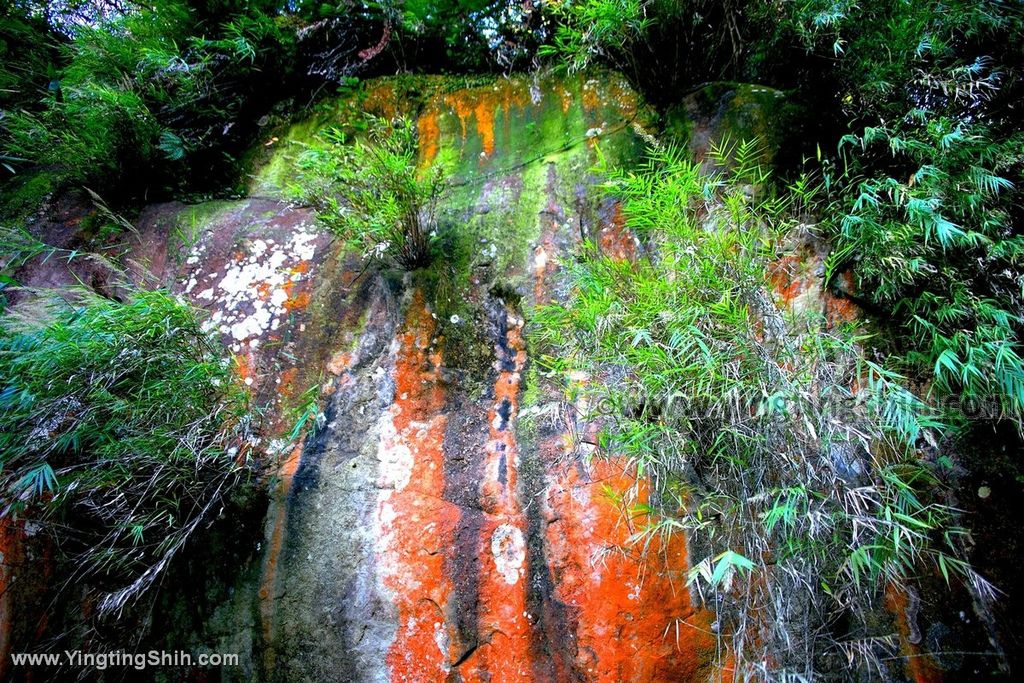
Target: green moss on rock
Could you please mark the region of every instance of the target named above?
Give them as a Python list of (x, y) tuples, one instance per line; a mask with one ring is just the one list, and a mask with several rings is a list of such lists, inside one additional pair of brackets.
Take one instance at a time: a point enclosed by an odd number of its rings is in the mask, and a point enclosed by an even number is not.
[(678, 104), (669, 108), (665, 115), (664, 132), (667, 137), (689, 147), (697, 158), (703, 158), (712, 145), (727, 140), (736, 141), (758, 139), (763, 143), (765, 150), (764, 160), (770, 164), (779, 152), (788, 142), (800, 108), (789, 99), (784, 92), (760, 85), (729, 82), (715, 82), (707, 85), (688, 95)]
[(0, 193), (0, 218), (19, 222), (38, 210), (50, 195), (60, 187), (60, 180), (54, 173), (42, 171), (30, 175), (9, 179)]

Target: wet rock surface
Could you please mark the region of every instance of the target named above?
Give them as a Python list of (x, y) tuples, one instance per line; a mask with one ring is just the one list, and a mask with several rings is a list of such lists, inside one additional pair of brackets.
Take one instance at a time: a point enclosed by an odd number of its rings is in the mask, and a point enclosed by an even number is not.
[(801, 109), (787, 97), (785, 92), (756, 84), (725, 82), (711, 82), (684, 96), (678, 104), (669, 108), (665, 116), (665, 133), (689, 148), (697, 160), (704, 160), (714, 145), (735, 144), (745, 140), (758, 140), (763, 162), (771, 163), (778, 154), (791, 155), (800, 148)]

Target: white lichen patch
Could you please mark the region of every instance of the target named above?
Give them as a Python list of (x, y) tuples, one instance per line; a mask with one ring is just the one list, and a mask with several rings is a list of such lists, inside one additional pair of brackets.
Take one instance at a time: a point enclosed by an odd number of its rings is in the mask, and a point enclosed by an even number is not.
[(185, 277), (184, 293), (192, 293), (202, 282), (203, 288), (194, 296), (198, 302), (214, 305), (214, 313), (203, 324), (204, 329), (216, 331), (230, 338), (231, 348), (238, 353), (245, 344), (255, 349), (261, 336), (270, 331), (276, 331), (286, 317), (290, 289), (308, 276), (303, 265), (312, 260), (315, 254), (318, 235), (309, 225), (298, 225), (282, 245), (271, 239), (254, 239), (243, 245), (243, 250), (235, 253), (222, 271), (214, 269), (204, 272), (203, 268), (205, 245), (195, 245), (184, 263), (192, 267)]
[(525, 561), (526, 551), (524, 538), (520, 529), (512, 524), (503, 524), (496, 528), (491, 538), (491, 549), (497, 569), (508, 585), (514, 585), (520, 578)]
[(443, 657), (443, 666), (446, 670), (450, 668), (447, 661), (450, 645), (450, 639), (447, 630), (441, 622), (434, 622), (434, 639)]
[(379, 487), (384, 488), (392, 488), (397, 491), (403, 491), (410, 481), (414, 465), (414, 455), (409, 447), (394, 437), (389, 438), (386, 433), (388, 426), (393, 432), (394, 428), (390, 421), (384, 425), (385, 437), (381, 442), (378, 452), (378, 458), (380, 463)]

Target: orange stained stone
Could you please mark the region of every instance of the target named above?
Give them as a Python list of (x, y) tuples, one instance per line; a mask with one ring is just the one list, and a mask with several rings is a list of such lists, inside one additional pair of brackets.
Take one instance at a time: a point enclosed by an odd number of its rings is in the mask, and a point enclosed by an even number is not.
[(622, 79), (614, 78), (609, 80), (604, 84), (610, 100), (619, 110), (622, 116), (627, 119), (635, 117), (637, 113), (638, 107), (637, 95)]
[(636, 244), (632, 232), (626, 227), (620, 204), (616, 202), (610, 224), (602, 227), (599, 233), (598, 241), (602, 254), (616, 261), (636, 261)]
[(327, 365), (327, 370), (332, 374), (337, 376), (348, 370), (352, 362), (352, 353), (341, 351), (334, 354), (329, 361)]
[(481, 102), (475, 106), (473, 110), (476, 119), (477, 131), (481, 138), (483, 151), (486, 156), (490, 157), (494, 151), (494, 111), (490, 104), (486, 102)]
[(492, 87), (473, 89), (445, 95), (442, 100), (455, 114), (459, 120), (463, 140), (468, 136), (468, 124), (472, 118), (476, 131), (481, 140), (481, 146), (485, 158), (491, 157), (495, 149), (495, 116), (500, 111), (504, 112), (507, 122), (513, 107), (526, 107), (529, 101), (526, 91), (520, 85), (502, 80), (498, 82)]
[(806, 284), (802, 278), (796, 276), (795, 272), (799, 265), (799, 259), (794, 255), (789, 254), (782, 257), (771, 266), (769, 272), (769, 280), (785, 305), (789, 305), (804, 291)]
[[(588, 464), (578, 462), (574, 452), (578, 441), (571, 430), (540, 443), (540, 456), (549, 468), (549, 485), (541, 504), (546, 521), (543, 544), (557, 599), (572, 610), (575, 644), (558, 643), (557, 647), (571, 647), (576, 656), (569, 666), (590, 681), (673, 682), (706, 681), (715, 673), (716, 639), (710, 628), (715, 615), (706, 609), (694, 609), (684, 582), (688, 564), (685, 536), (678, 532), (667, 539), (655, 538), (645, 555), (630, 539), (648, 519), (631, 517), (629, 511), (604, 492), (633, 492), (633, 504), (645, 504), (650, 494), (645, 480), (639, 480), (622, 459), (596, 458)], [(620, 206), (615, 206), (611, 220), (599, 236), (601, 250), (613, 259), (635, 260), (635, 242), (623, 219)], [(541, 254), (546, 254), (547, 244), (543, 241), (535, 250), (534, 297), (540, 303), (550, 297), (547, 264)], [(587, 375), (569, 373), (569, 385), (589, 382)], [(574, 672), (558, 670), (557, 680), (569, 679)], [(577, 413), (586, 415), (587, 407), (578, 404)]]
[(382, 418), (378, 499), (375, 522), (378, 540), (377, 557), (383, 584), (389, 590), (398, 612), (398, 630), (386, 658), (391, 681), (442, 681), (456, 657), (448, 651), (458, 634), (450, 633), (444, 611), (453, 588), (445, 570), (445, 549), (453, 543), (454, 530), (459, 518), (458, 508), (439, 497), (444, 485), (442, 442), (447, 419), (443, 412), (445, 397), (440, 374), (442, 353), (431, 346), (436, 325), (420, 291), (415, 292), (403, 326), (398, 335), (399, 347), (394, 370), (395, 400)]
[(944, 679), (942, 671), (933, 658), (918, 645), (910, 642), (911, 628), (907, 615), (909, 600), (907, 592), (890, 583), (885, 587), (885, 606), (894, 615), (900, 644), (900, 653), (905, 660), (905, 673), (913, 683), (941, 683)]
[(437, 156), (439, 150), (440, 138), (440, 129), (438, 123), (438, 115), (436, 110), (429, 110), (421, 116), (417, 124), (420, 148), (422, 156), (422, 166), (425, 167), (430, 165)]
[(254, 355), (250, 349), (242, 353), (236, 354), (233, 356), (237, 375), (244, 382), (248, 379), (255, 381), (255, 360)]
[(481, 645), (460, 665), (459, 674), (464, 683), (489, 683), (537, 681), (533, 667), (535, 656), (531, 646), (536, 615), (529, 614), (527, 601), (528, 577), (526, 562), (525, 519), (520, 512), (487, 516), (480, 530), (479, 554), (488, 559), (480, 565), (478, 632)]
[(576, 667), (594, 681), (705, 681), (713, 671), (717, 640), (712, 632), (713, 612), (692, 607), (685, 581), (688, 560), (685, 537), (680, 533), (654, 538), (645, 553), (630, 540), (650, 519), (635, 516), (609, 492), (635, 491), (634, 504), (646, 504), (650, 492), (646, 480), (637, 478), (622, 458), (594, 458), (587, 467), (589, 475), (573, 463), (565, 465), (549, 488), (545, 502), (549, 522), (546, 531), (546, 545), (559, 599), (578, 611)]
[[(791, 307), (796, 299), (816, 285), (816, 276), (806, 274), (810, 266), (798, 255), (788, 254), (777, 260), (769, 269), (769, 281), (783, 304)], [(820, 293), (827, 325), (831, 327), (841, 323), (854, 321), (860, 316), (860, 309), (854, 302), (843, 296), (838, 296), (825, 289)], [(847, 271), (838, 276), (847, 284), (847, 291), (853, 291), (853, 277), (851, 272)]]
[[(291, 451), (278, 470), (278, 483), (274, 498), (275, 515), (268, 549), (265, 557), (261, 584), (259, 590), (261, 620), (265, 644), (272, 642), (273, 630), (274, 601), (277, 590), (277, 575), (278, 563), (283, 545), (287, 518), (287, 498), (292, 486), (293, 479), (299, 467), (303, 448), (300, 441)], [(266, 665), (273, 666), (273, 649), (268, 647)]]
[(515, 426), (518, 414), (521, 377), (526, 361), (523, 321), (512, 307), (507, 305), (505, 315), (504, 344), (496, 344), (498, 373), (488, 414), (489, 434), (485, 444), (484, 477), (480, 490), (482, 508), (488, 513), (480, 532), (480, 551), (485, 558), (479, 580), (479, 633), (487, 645), (479, 648), (459, 669), (464, 681), (532, 681), (534, 677), (531, 641), (535, 617), (528, 612), (528, 568), (526, 560), (526, 520), (521, 508), (518, 481), (519, 454)]
[(587, 81), (582, 88), (582, 100), (585, 110), (591, 112), (597, 109), (600, 105), (600, 99), (598, 95), (598, 90), (595, 82), (591, 82)]
[(562, 88), (560, 95), (560, 101), (563, 114), (569, 113), (568, 112), (575, 100), (573, 94), (569, 90)]
[[(287, 296), (283, 306), (286, 311), (295, 311), (304, 310), (310, 303), (311, 297), (308, 287), (302, 283), (290, 279), (281, 286)], [(303, 261), (290, 269), (290, 274), (297, 275), (308, 272), (309, 268), (309, 262)]]
[[(481, 498), (485, 510), (492, 514), (515, 515), (519, 513), (517, 482), (517, 467), (518, 453), (514, 425), (517, 418), (521, 373), (526, 361), (526, 354), (522, 332), (522, 321), (509, 311), (505, 331), (507, 352), (499, 349), (499, 367), (510, 365), (512, 369), (500, 369), (494, 388), (494, 397), (488, 412), (489, 433), (485, 448), (485, 471)], [(501, 359), (503, 353), (511, 353), (511, 358)]]
[(484, 475), (480, 490), (484, 512), (473, 551), (483, 558), (479, 566), (476, 648), (467, 651), (447, 612), (453, 602), (453, 583), (446, 564), (451, 558), (463, 512), (438, 494), (445, 489), (443, 438), (448, 417), (443, 413), (445, 398), (440, 376), (441, 354), (430, 346), (435, 324), (417, 292), (400, 335), (395, 371), (395, 401), (382, 422), (380, 493), (377, 511), (378, 561), (384, 585), (389, 589), (399, 613), (398, 632), (386, 658), (391, 681), (447, 681), (455, 664), (461, 681), (533, 681), (532, 623), (527, 611), (525, 520), (519, 506), (516, 471), (518, 454), (514, 434), (521, 371), (526, 361), (521, 318), (508, 312), (505, 344), (499, 346), (498, 374), (488, 417), (490, 424), (484, 455)]
[(399, 116), (400, 112), (398, 106), (402, 99), (393, 84), (385, 83), (375, 85), (367, 90), (362, 106), (366, 110), (388, 119), (393, 119)]
[(278, 389), (278, 394), (285, 399), (296, 395), (297, 383), (299, 372), (297, 367), (292, 367), (284, 370), (280, 373), (280, 383)]
[(309, 305), (311, 298), (310, 292), (304, 289), (297, 293), (288, 297), (284, 303), (284, 308), (289, 311), (297, 311), (305, 309)]
[[(826, 290), (824, 294), (825, 302), (825, 313), (827, 322), (832, 326), (845, 322), (852, 322), (860, 316), (860, 308), (847, 297), (838, 296)], [(852, 271), (847, 270), (840, 275), (846, 286), (846, 291), (850, 292), (854, 291), (855, 285)]]
[(716, 665), (710, 678), (708, 683), (732, 683), (736, 678), (736, 662), (734, 653), (727, 652), (720, 663)]

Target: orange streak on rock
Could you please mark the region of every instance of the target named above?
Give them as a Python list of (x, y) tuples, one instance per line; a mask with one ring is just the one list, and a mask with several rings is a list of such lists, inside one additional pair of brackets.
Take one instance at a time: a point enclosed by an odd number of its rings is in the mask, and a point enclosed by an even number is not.
[(803, 292), (806, 286), (804, 280), (795, 274), (799, 261), (795, 255), (785, 255), (769, 267), (769, 279), (773, 287), (778, 294), (782, 303), (788, 306)]
[[(517, 489), (516, 467), (518, 455), (514, 427), (518, 411), (519, 392), (521, 381), (521, 372), (525, 364), (526, 356), (522, 334), (523, 320), (508, 310), (506, 329), (507, 351), (499, 349), (499, 372), (494, 389), (494, 400), (488, 412), (489, 432), (485, 456), (485, 479), (481, 487), (481, 504), (486, 512), (497, 515), (513, 515), (519, 513), (519, 503), (516, 495)], [(502, 358), (507, 353), (512, 357)]]
[(631, 89), (625, 80), (617, 77), (602, 77), (599, 81), (595, 79), (589, 79), (583, 83), (581, 95), (584, 112), (590, 122), (603, 127), (607, 124), (613, 124), (615, 117), (625, 122), (635, 118), (639, 110), (639, 101), (637, 95)]
[[(632, 516), (624, 500), (635, 506), (647, 504), (650, 494), (647, 479), (639, 478), (623, 458), (597, 458), (581, 463), (576, 448), (595, 449), (598, 424), (582, 424), (582, 444), (569, 432), (539, 443), (541, 460), (549, 464), (548, 487), (541, 508), (545, 521), (545, 550), (557, 598), (575, 612), (576, 656), (572, 667), (592, 681), (670, 682), (706, 681), (715, 673), (723, 677), (726, 667), (715, 669), (716, 639), (710, 627), (716, 616), (710, 611), (693, 607), (685, 582), (688, 565), (686, 538), (681, 532), (653, 539), (645, 554), (630, 539), (649, 519)], [(616, 206), (610, 222), (599, 234), (600, 247), (608, 257), (618, 260), (634, 260), (636, 256), (634, 237), (625, 226), (620, 207)], [(536, 269), (535, 297), (539, 302), (548, 296), (544, 270)], [(588, 382), (586, 374), (574, 373), (567, 379), (572, 383)], [(589, 415), (585, 400), (581, 398), (575, 413)]]
[[(851, 322), (859, 318), (861, 313), (860, 308), (848, 298), (825, 292), (825, 311), (826, 319), (830, 326), (846, 322)], [(852, 270), (843, 272), (839, 277), (843, 280), (847, 292), (856, 291)]]
[(440, 140), (440, 129), (438, 123), (438, 116), (436, 111), (429, 111), (419, 118), (418, 125), (418, 131), (420, 148), (422, 153), (422, 166), (429, 166), (437, 156), (439, 150)]
[(601, 103), (598, 91), (598, 83), (594, 80), (589, 80), (583, 84), (582, 91), (582, 101), (585, 111), (595, 111)]
[(911, 627), (907, 615), (909, 604), (908, 594), (889, 582), (885, 590), (885, 604), (888, 610), (894, 615), (900, 642), (900, 653), (905, 659), (906, 674), (913, 683), (941, 683), (944, 679), (942, 672), (933, 659), (916, 644), (910, 643)]
[(528, 96), (524, 89), (508, 82), (502, 81), (489, 88), (482, 88), (462, 91), (446, 95), (438, 104), (442, 104), (450, 108), (458, 118), (463, 139), (468, 135), (470, 118), (474, 120), (476, 132), (480, 137), (484, 160), (492, 157), (496, 147), (495, 138), (495, 117), (500, 110), (508, 117), (513, 107), (525, 107), (529, 101)]
[[(297, 281), (289, 278), (289, 281), (284, 283), (282, 287), (287, 297), (283, 305), (284, 309), (290, 312), (304, 310), (309, 304), (311, 300), (308, 281), (302, 280)], [(290, 276), (300, 276), (309, 272), (311, 264), (307, 261), (301, 261), (289, 269)]]
[(362, 105), (363, 109), (388, 119), (394, 119), (400, 115), (399, 105), (402, 101), (403, 97), (394, 84), (385, 82), (371, 87), (367, 90)]
[(619, 110), (623, 118), (630, 119), (636, 116), (638, 109), (638, 101), (636, 92), (632, 90), (624, 80), (619, 78), (612, 78), (603, 84), (608, 95), (609, 102), (615, 105)]
[(712, 674), (708, 680), (708, 683), (730, 683), (735, 680), (736, 670), (736, 662), (734, 652), (727, 652), (721, 662), (716, 665)]
[(282, 371), (280, 375), (280, 382), (278, 390), (278, 394), (283, 398), (290, 398), (297, 393), (299, 372), (298, 367), (291, 367)]
[[(693, 607), (684, 581), (688, 565), (685, 537), (679, 533), (653, 539), (645, 554), (629, 538), (651, 520), (632, 514), (623, 501), (630, 499), (637, 505), (646, 505), (650, 493), (645, 479), (639, 479), (622, 458), (595, 458), (585, 467), (575, 462), (565, 466), (548, 489), (544, 510), (547, 520), (546, 545), (559, 599), (578, 610), (576, 667), (594, 681), (705, 681), (711, 672), (717, 647), (710, 627), (715, 617), (710, 611)], [(552, 458), (561, 444), (551, 443), (545, 444)]]
[[(822, 286), (822, 282), (813, 270), (822, 263), (811, 254), (803, 252), (782, 256), (769, 267), (769, 282), (777, 294), (781, 304), (795, 311), (811, 306), (824, 313), (826, 324), (830, 327), (846, 322), (854, 322), (860, 315), (860, 308), (849, 299), (835, 294)], [(846, 291), (854, 291), (852, 274), (848, 270), (839, 276), (846, 284)]]
[(575, 100), (571, 92), (563, 88), (561, 92), (561, 106), (563, 114), (566, 114), (572, 106)]
[(284, 303), (285, 310), (292, 311), (304, 310), (309, 305), (311, 298), (310, 291), (303, 290), (289, 297)]
[(287, 521), (287, 499), (292, 486), (292, 482), (301, 462), (302, 446), (301, 442), (293, 448), (281, 465), (278, 474), (279, 479), (273, 502), (275, 509), (275, 515), (267, 553), (264, 561), (263, 574), (259, 591), (261, 623), (266, 650), (264, 663), (268, 671), (274, 666), (274, 649), (269, 646), (273, 639), (275, 601), (280, 591), (277, 579), (278, 564), (284, 541), (285, 529)]
[(384, 587), (390, 592), (398, 611), (398, 631), (386, 658), (392, 682), (444, 681), (454, 659), (448, 648), (458, 635), (449, 632), (444, 613), (452, 587), (445, 573), (445, 549), (451, 546), (459, 514), (457, 508), (440, 497), (444, 487), (442, 443), (447, 419), (443, 412), (445, 397), (441, 376), (441, 352), (434, 347), (435, 323), (420, 291), (415, 293), (399, 336), (395, 370), (395, 401), (381, 420), (379, 495), (375, 522), (378, 541), (378, 562)]
[(486, 102), (481, 102), (474, 107), (474, 113), (476, 120), (477, 131), (481, 138), (484, 153), (488, 158), (494, 153), (494, 110), (490, 104)]
[[(236, 372), (240, 380), (248, 384), (252, 384), (255, 380), (254, 372), (255, 368), (255, 359), (252, 351), (247, 351), (243, 354), (235, 354), (234, 357)], [(253, 382), (246, 382), (246, 380), (253, 380)]]
[(341, 351), (332, 356), (327, 365), (327, 371), (336, 376), (346, 372), (351, 365), (352, 361), (352, 353)]

